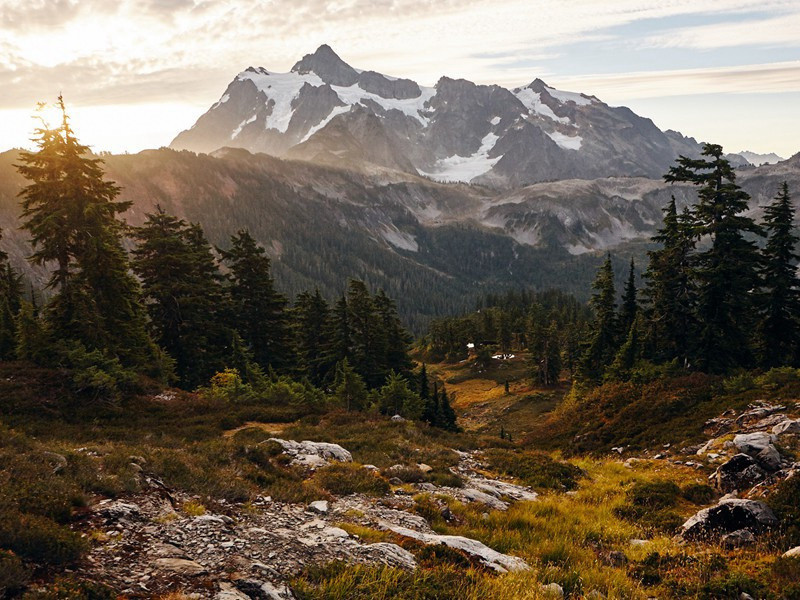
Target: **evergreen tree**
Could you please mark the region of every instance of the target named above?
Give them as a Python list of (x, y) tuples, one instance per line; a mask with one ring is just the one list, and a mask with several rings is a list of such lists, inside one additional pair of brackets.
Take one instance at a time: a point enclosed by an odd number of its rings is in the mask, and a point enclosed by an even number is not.
[(458, 431), (456, 413), (452, 408), (451, 403), (444, 384), (442, 385), (438, 404), (438, 409), (437, 413), (436, 426), (449, 431)]
[(625, 341), (620, 348), (616, 355), (614, 360), (606, 372), (606, 379), (612, 381), (628, 381), (637, 362), (641, 357), (642, 352), (641, 333), (642, 327), (641, 316), (638, 315), (630, 327)]
[(595, 319), (590, 339), (583, 355), (579, 369), (579, 375), (584, 381), (599, 382), (603, 375), (606, 368), (613, 360), (618, 348), (616, 309), (616, 297), (613, 268), (610, 253), (599, 270), (593, 285), (594, 293), (590, 302), (595, 314)]
[(218, 251), (230, 270), (228, 292), (231, 299), (231, 324), (240, 334), (252, 351), (255, 361), (263, 368), (272, 367), (279, 370), (292, 364), (286, 309), (287, 299), (275, 291), (270, 271), (270, 260), (265, 251), (246, 230), (241, 230), (231, 237), (231, 248)]
[(335, 363), (345, 358), (352, 358), (352, 352), (353, 344), (350, 326), (350, 312), (346, 296), (342, 296), (335, 304), (330, 322), (331, 334), (330, 332), (331, 343), (330, 354)]
[[(10, 265), (7, 254), (0, 249), (0, 360), (9, 360), (15, 357), (17, 341), (15, 317), (19, 311), (22, 299), (21, 284), (21, 278)], [(0, 232), (0, 239), (2, 239), (2, 232)]]
[(166, 213), (158, 206), (156, 213), (148, 214), (145, 224), (135, 232), (139, 243), (134, 252), (134, 269), (141, 279), (155, 335), (160, 344), (176, 362), (176, 369), (181, 385), (191, 388), (206, 383), (213, 374), (224, 369), (231, 356), (232, 330), (224, 324), (224, 318), (228, 313), (224, 300), (221, 278), (209, 245), (198, 225), (190, 225)]
[(800, 238), (794, 233), (794, 209), (789, 193), (788, 185), (785, 181), (773, 203), (766, 207), (764, 221), (768, 239), (762, 253), (763, 263), (761, 270), (762, 291), (761, 298), (762, 307), (759, 328), (759, 356), (761, 365), (766, 368), (797, 364), (800, 350), (800, 282), (797, 275), (797, 268), (800, 258), (795, 249)]
[(364, 410), (367, 406), (367, 389), (362, 378), (351, 366), (346, 358), (345, 358), (337, 364), (334, 385), (334, 394), (336, 399), (340, 401), (348, 411), (353, 410)]
[[(321, 386), (327, 380), (329, 373), (333, 371), (337, 363), (332, 360), (333, 354), (333, 328), (331, 322), (331, 312), (327, 303), (317, 288), (313, 294), (304, 291), (296, 297), (294, 309), (295, 342), (298, 360), (301, 371), (306, 374), (314, 385)], [(341, 360), (345, 360), (347, 355), (341, 356), (336, 355)]]
[(637, 289), (635, 283), (635, 264), (632, 257), (630, 264), (629, 274), (625, 284), (618, 319), (619, 334), (626, 335), (634, 321), (638, 312), (637, 297)]
[(694, 225), (691, 213), (687, 210), (678, 216), (674, 195), (665, 209), (663, 226), (652, 240), (662, 245), (660, 249), (649, 252), (649, 265), (645, 274), (646, 286), (643, 293), (647, 301), (645, 312), (647, 319), (646, 347), (648, 356), (658, 362), (678, 359), (679, 364), (686, 364), (690, 354), (690, 343), (695, 329), (694, 308), (694, 288), (691, 276), (691, 254), (695, 245)]
[(417, 420), (423, 417), (424, 407), (420, 398), (416, 393), (409, 389), (407, 382), (401, 375), (395, 372), (390, 372), (385, 384), (379, 391), (379, 406), (382, 413), (394, 415), (398, 414), (408, 419), (412, 419)]
[(698, 202), (693, 211), (695, 234), (701, 239), (708, 239), (711, 247), (697, 254), (693, 274), (697, 284), (697, 320), (699, 327), (694, 354), (697, 368), (705, 371), (719, 373), (738, 367), (746, 367), (752, 364), (751, 342), (753, 331), (754, 300), (752, 291), (758, 287), (758, 274), (759, 256), (756, 244), (745, 235), (762, 235), (762, 231), (752, 219), (741, 214), (747, 209), (750, 196), (737, 185), (735, 173), (728, 160), (723, 157), (722, 146), (706, 143), (700, 159), (680, 158), (664, 177), (667, 182), (687, 182), (698, 186)]
[(375, 303), (363, 281), (351, 280), (348, 285), (347, 298), (349, 332), (352, 345), (352, 363), (370, 388), (374, 388), (378, 386), (385, 380), (387, 372), (385, 363), (386, 349), (386, 337), (380, 317), (377, 311)]
[(127, 255), (121, 245), (125, 227), (117, 216), (131, 205), (116, 199), (121, 189), (112, 182), (103, 180), (102, 159), (85, 157), (90, 148), (79, 143), (70, 125), (63, 100), (60, 96), (57, 103), (61, 114), (61, 124), (52, 128), (45, 123), (35, 132), (36, 152), (22, 151), (17, 169), (30, 183), (19, 192), (22, 199), (23, 229), (29, 232), (34, 250), (31, 260), (38, 265), (53, 262), (56, 266), (48, 285), (58, 291), (48, 306), (49, 328), (56, 340), (83, 344), (89, 350), (99, 350), (123, 364), (143, 371), (161, 363), (158, 350), (147, 333), (145, 312), (142, 305), (138, 283), (130, 273)]
[(375, 307), (379, 318), (385, 350), (385, 355), (383, 361), (383, 370), (388, 371), (393, 370), (404, 375), (410, 374), (412, 364), (408, 350), (413, 338), (404, 328), (398, 316), (395, 302), (387, 296), (383, 290), (379, 290), (374, 299)]

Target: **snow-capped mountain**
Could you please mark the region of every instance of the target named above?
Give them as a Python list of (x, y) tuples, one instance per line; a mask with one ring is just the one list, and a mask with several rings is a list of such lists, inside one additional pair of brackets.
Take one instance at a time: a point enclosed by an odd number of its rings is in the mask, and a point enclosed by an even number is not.
[(326, 44), (296, 63), (287, 74), (251, 67), (236, 76), (220, 99), (190, 129), (177, 135), (171, 147), (208, 153), (225, 146), (313, 161), (359, 167), (371, 163), (444, 181), (479, 183), (504, 188), (557, 179), (621, 176), (660, 177), (678, 154), (697, 153), (698, 143), (675, 132), (662, 132), (649, 120), (624, 107), (611, 107), (594, 97), (555, 89), (538, 79), (527, 86), (511, 90), (495, 85), (483, 85), (442, 77), (434, 87), (423, 87), (411, 80), (389, 77), (376, 72), (357, 70), (346, 63)]

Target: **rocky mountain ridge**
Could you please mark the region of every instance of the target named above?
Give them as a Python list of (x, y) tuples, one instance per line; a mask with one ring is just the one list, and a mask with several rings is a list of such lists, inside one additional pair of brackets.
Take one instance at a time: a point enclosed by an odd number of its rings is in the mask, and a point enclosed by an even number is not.
[(441, 77), (434, 87), (424, 87), (409, 79), (399, 79), (350, 67), (326, 44), (297, 62), (288, 73), (276, 73), (261, 67), (250, 67), (236, 76), (218, 101), (191, 128), (177, 135), (170, 147), (208, 153), (227, 146), (330, 164), (353, 166), (372, 163), (441, 181), (468, 182), (508, 189), (542, 181), (613, 176), (659, 177), (679, 154), (697, 154), (701, 146), (693, 139), (672, 131), (662, 132), (649, 120), (624, 107), (612, 107), (593, 96), (556, 90), (537, 78), (528, 85), (511, 90), (495, 85), (478, 85), (466, 80)]

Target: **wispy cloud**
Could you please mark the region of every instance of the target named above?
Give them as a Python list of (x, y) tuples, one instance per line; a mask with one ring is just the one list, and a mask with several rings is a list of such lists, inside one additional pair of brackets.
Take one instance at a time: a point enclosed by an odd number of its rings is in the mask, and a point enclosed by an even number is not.
[(800, 46), (800, 11), (765, 19), (753, 19), (742, 22), (713, 24), (672, 30), (646, 39), (644, 45), (653, 47), (672, 48), (688, 48), (702, 50), (756, 45), (775, 46), (785, 45), (792, 46)]
[(800, 60), (774, 63), (715, 68), (634, 72), (630, 73), (590, 75), (570, 78), (553, 78), (554, 84), (567, 89), (574, 89), (593, 94), (612, 102), (619, 99), (665, 97), (704, 94), (756, 94), (800, 92)]

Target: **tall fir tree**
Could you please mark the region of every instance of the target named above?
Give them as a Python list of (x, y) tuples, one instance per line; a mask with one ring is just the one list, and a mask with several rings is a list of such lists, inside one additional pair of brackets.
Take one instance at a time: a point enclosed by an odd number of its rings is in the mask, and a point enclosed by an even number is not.
[(377, 387), (384, 382), (388, 373), (385, 364), (384, 358), (386, 354), (386, 335), (374, 301), (363, 281), (351, 280), (348, 286), (347, 296), (348, 318), (350, 337), (352, 344), (352, 363), (371, 389)]
[(590, 302), (595, 314), (593, 329), (579, 366), (579, 376), (584, 381), (597, 383), (602, 379), (605, 369), (613, 360), (618, 348), (618, 327), (616, 311), (616, 293), (614, 283), (613, 265), (609, 254), (598, 272), (592, 287), (595, 291)]
[(618, 319), (618, 326), (620, 335), (626, 336), (636, 317), (638, 311), (637, 292), (635, 277), (635, 266), (634, 259), (631, 258), (628, 277), (625, 284), (622, 297)]
[(413, 339), (403, 326), (398, 314), (395, 302), (380, 289), (374, 299), (375, 307), (380, 323), (385, 351), (383, 361), (383, 370), (387, 372), (393, 370), (405, 376), (410, 375), (412, 363), (409, 353), (409, 347)]
[(199, 226), (190, 225), (158, 208), (155, 213), (148, 214), (146, 222), (135, 234), (139, 243), (134, 252), (134, 269), (141, 279), (156, 339), (176, 362), (176, 371), (182, 386), (192, 388), (206, 383), (212, 375), (226, 367), (231, 354), (232, 330), (224, 324), (224, 318), (228, 313), (224, 300), (221, 278), (209, 246)]
[(287, 299), (275, 290), (270, 270), (270, 260), (265, 251), (246, 230), (241, 230), (230, 239), (231, 244), (228, 250), (217, 250), (230, 270), (228, 274), (231, 316), (230, 323), (240, 334), (251, 350), (255, 360), (262, 368), (285, 369), (294, 363), (292, 356), (289, 329), (286, 311)]
[[(17, 337), (16, 316), (19, 312), (22, 300), (22, 279), (11, 266), (6, 252), (0, 250), (0, 360), (9, 360), (14, 358), (16, 354)], [(2, 240), (2, 231), (0, 231), (0, 240)]]
[(682, 365), (687, 365), (691, 351), (691, 342), (694, 338), (695, 322), (694, 314), (695, 296), (691, 270), (691, 254), (695, 246), (695, 235), (692, 215), (687, 209), (679, 216), (674, 195), (665, 208), (663, 225), (653, 240), (661, 245), (660, 249), (649, 252), (649, 266), (644, 275), (646, 283), (643, 293), (646, 301), (644, 313), (647, 322), (644, 346), (647, 357), (658, 362), (676, 360)]
[(768, 238), (762, 253), (763, 261), (761, 271), (762, 291), (760, 295), (761, 315), (758, 330), (758, 352), (760, 364), (766, 368), (787, 365), (797, 366), (800, 355), (800, 281), (797, 274), (797, 269), (800, 258), (796, 250), (797, 244), (800, 239), (794, 231), (794, 210), (787, 182), (784, 182), (773, 203), (765, 208), (764, 225)]
[[(314, 293), (302, 292), (296, 297), (293, 309), (293, 320), (297, 359), (302, 372), (306, 373), (313, 384), (321, 387), (327, 380), (337, 363), (333, 358), (333, 328), (330, 307), (317, 288)], [(346, 355), (337, 358), (341, 360), (346, 359)]]
[(711, 247), (696, 254), (693, 276), (697, 283), (697, 342), (693, 353), (695, 366), (701, 370), (716, 373), (724, 373), (734, 368), (753, 366), (752, 346), (754, 310), (754, 291), (758, 286), (759, 254), (755, 242), (749, 238), (762, 234), (761, 228), (749, 217), (742, 214), (747, 209), (750, 196), (736, 184), (736, 175), (729, 161), (724, 158), (722, 147), (715, 144), (705, 144), (700, 159), (681, 157), (665, 176), (665, 181), (672, 183), (691, 183), (697, 186), (699, 199), (693, 211), (694, 232), (699, 239), (707, 239)]
[(31, 259), (37, 266), (52, 262), (56, 265), (48, 285), (57, 292), (47, 306), (47, 319), (54, 340), (80, 342), (89, 350), (100, 350), (110, 357), (119, 359), (123, 365), (145, 371), (156, 365), (163, 365), (157, 348), (147, 333), (146, 318), (137, 281), (130, 272), (128, 258), (121, 243), (126, 227), (117, 217), (131, 205), (117, 199), (120, 189), (115, 183), (105, 180), (101, 159), (88, 157), (89, 148), (79, 142), (70, 124), (63, 99), (58, 97), (61, 123), (54, 128), (43, 122), (35, 134), (36, 152), (22, 151), (17, 169), (30, 183), (21, 190), (23, 229), (29, 232), (34, 250)]
[(348, 411), (353, 410), (363, 410), (367, 408), (368, 397), (366, 385), (360, 375), (353, 369), (348, 360), (345, 358), (336, 365), (334, 382), (333, 387), (334, 391), (334, 395)]

